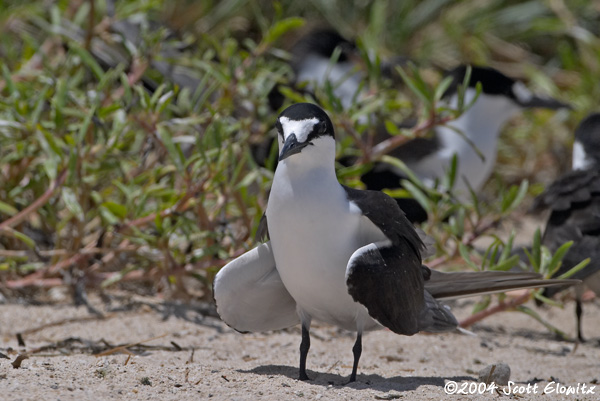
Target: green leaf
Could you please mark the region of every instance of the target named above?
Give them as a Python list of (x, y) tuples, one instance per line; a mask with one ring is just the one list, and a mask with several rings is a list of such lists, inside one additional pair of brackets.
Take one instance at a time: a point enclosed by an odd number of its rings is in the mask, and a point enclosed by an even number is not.
[(306, 98), (302, 95), (297, 92), (293, 89), (286, 86), (282, 86), (278, 88), (280, 89), (279, 90), (284, 96), (292, 101), (297, 103), (306, 101)]
[(472, 140), (460, 129), (452, 125), (445, 124), (444, 127), (448, 128), (456, 133), (469, 145), (482, 161), (486, 160), (485, 159), (485, 156)]
[(161, 214), (162, 213), (157, 213), (156, 212), (154, 221), (157, 231), (159, 232), (163, 231), (163, 222), (164, 220)]
[(156, 109), (157, 112), (160, 113), (164, 112), (165, 109), (170, 105), (174, 98), (175, 94), (173, 91), (169, 91), (163, 95), (157, 100)]
[(291, 30), (301, 28), (305, 23), (305, 19), (298, 17), (289, 17), (275, 23), (269, 30), (264, 37), (261, 43), (261, 46), (268, 46), (272, 44), (284, 34)]
[(572, 277), (574, 274), (578, 272), (584, 268), (591, 262), (591, 258), (586, 258), (575, 266), (563, 274), (557, 277), (559, 279), (564, 279)]
[(568, 337), (564, 332), (558, 329), (547, 322), (536, 312), (528, 307), (523, 305), (519, 305), (516, 309), (517, 310), (528, 315), (536, 320), (542, 324), (550, 331), (558, 335), (562, 338), (567, 339)]
[(446, 187), (450, 190), (454, 187), (456, 180), (458, 172), (458, 157), (456, 153), (452, 157), (450, 167), (445, 176), (447, 178), (448, 184)]
[(509, 193), (510, 196), (508, 196), (502, 200), (502, 212), (507, 213), (515, 209), (523, 200), (527, 193), (528, 189), (528, 182), (525, 178), (518, 187), (518, 191), (516, 186), (511, 186)]
[(499, 242), (497, 238), (486, 250), (483, 257), (482, 264), (482, 270), (485, 270), (495, 263), (499, 245)]
[(464, 78), (462, 84), (457, 88), (458, 102), (458, 110), (461, 114), (464, 110), (464, 98), (466, 90), (469, 86), (470, 79), (472, 71), (471, 65), (467, 65)]
[(6, 214), (7, 215), (12, 216), (18, 213), (18, 209), (17, 209), (13, 206), (4, 202), (0, 201), (0, 213)]
[[(398, 66), (396, 69), (399, 74), (404, 82), (408, 87), (420, 100), (422, 102), (426, 105), (430, 105), (431, 103), (430, 97), (427, 91), (421, 84), (417, 78), (414, 79), (408, 76), (408, 75), (403, 68)], [(414, 67), (412, 71), (417, 71)]]
[(393, 198), (413, 198), (410, 192), (405, 189), (401, 188), (396, 188), (398, 189), (384, 189), (383, 192), (387, 194), (389, 196)]
[(64, 153), (59, 145), (57, 144), (55, 136), (50, 133), (50, 132), (39, 125), (36, 127), (38, 128), (37, 132), (38, 140), (40, 140), (40, 143), (47, 154), (52, 157), (62, 157)]
[(0, 235), (3, 233), (7, 234), (21, 241), (31, 249), (34, 249), (36, 245), (35, 241), (25, 234), (10, 227), (7, 227), (1, 230), (0, 231)]
[(16, 93), (17, 93), (17, 90), (13, 80), (12, 81), (12, 76), (10, 71), (5, 63), (2, 63), (1, 67), (2, 69), (2, 73), (6, 87), (9, 96), (11, 96)]
[(468, 248), (461, 242), (458, 243), (459, 248), (459, 252), (461, 256), (470, 267), (477, 271), (480, 271), (480, 267), (475, 264), (471, 259)]
[(512, 230), (509, 237), (502, 250), (499, 260), (502, 261), (506, 260), (510, 255), (512, 250), (514, 240), (516, 233), (514, 230)]
[(436, 101), (440, 100), (452, 82), (452, 77), (445, 77), (436, 88), (434, 94), (434, 98)]
[(52, 104), (54, 109), (54, 121), (58, 129), (62, 129), (64, 121), (63, 110), (65, 106), (68, 90), (67, 80), (60, 78), (55, 86), (57, 86), (56, 93), (52, 100)]
[(57, 178), (58, 162), (55, 158), (50, 157), (43, 160), (42, 165), (46, 174), (50, 180), (54, 180)]
[(430, 200), (425, 193), (411, 182), (407, 180), (402, 180), (402, 186), (408, 190), (411, 194), (413, 198), (419, 202), (419, 203), (425, 210), (428, 214), (431, 213), (431, 204)]
[(452, 234), (460, 238), (464, 235), (464, 227), (463, 222), (464, 220), (459, 219), (454, 216), (450, 216), (448, 222)]
[(533, 294), (535, 298), (549, 305), (557, 307), (563, 307), (563, 304), (552, 299), (546, 297), (542, 295), (539, 291), (535, 291)]
[(75, 180), (77, 180), (78, 174), (77, 176), (78, 153), (75, 149), (71, 149), (69, 153), (68, 168), (69, 171), (68, 176), (68, 185), (74, 186), (73, 185), (75, 184)]
[(32, 115), (31, 113), (30, 122), (34, 125), (38, 123), (43, 110), (46, 105), (47, 100), (46, 98), (51, 89), (50, 85), (46, 85), (38, 94), (34, 109)]
[(396, 124), (392, 121), (388, 119), (386, 119), (384, 123), (385, 125), (386, 131), (391, 135), (395, 135), (393, 136), (400, 134), (401, 132)]
[(62, 194), (62, 199), (66, 207), (72, 214), (77, 219), (82, 222), (84, 221), (84, 213), (75, 193), (72, 189), (67, 187), (63, 187), (61, 192)]
[(121, 73), (119, 77), (121, 85), (122, 86), (124, 90), (124, 94), (123, 99), (126, 105), (131, 103), (132, 95), (131, 84), (130, 86), (129, 80), (126, 74), (125, 73)]
[(501, 271), (507, 271), (509, 270), (516, 265), (519, 261), (519, 255), (514, 255), (497, 264), (490, 268), (490, 270)]
[(157, 124), (157, 131), (158, 135), (170, 156), (171, 159), (179, 171), (184, 171), (185, 158), (179, 146), (174, 143), (170, 132), (166, 128), (163, 124)]
[(117, 216), (116, 216), (106, 208), (104, 207), (100, 207), (99, 210), (100, 216), (110, 225), (116, 225), (120, 223), (121, 222)]
[(94, 107), (89, 110), (84, 119), (80, 127), (77, 137), (77, 143), (79, 144), (83, 144), (83, 141), (87, 133), (93, 117), (97, 108)]
[(150, 102), (149, 106), (154, 109), (159, 99), (162, 95), (164, 91), (166, 88), (166, 84), (162, 83), (154, 92), (150, 98)]
[(531, 264), (534, 268), (535, 271), (540, 272), (541, 264), (541, 232), (539, 228), (535, 230), (531, 251), (531, 255), (526, 248), (525, 251), (529, 258)]
[(485, 295), (482, 300), (476, 303), (471, 313), (471, 314), (475, 314), (484, 310), (491, 304), (491, 299), (492, 299), (490, 295)]
[(124, 220), (127, 215), (127, 210), (126, 206), (111, 201), (107, 201), (102, 203), (101, 206), (106, 208), (107, 209), (115, 216), (122, 220)]
[(124, 269), (111, 275), (101, 283), (101, 288), (105, 288), (122, 280), (125, 275), (132, 271), (137, 270), (137, 267), (133, 266)]
[(566, 254), (573, 244), (573, 241), (568, 241), (559, 247), (554, 253), (547, 267), (547, 270), (551, 277), (553, 276), (560, 267), (563, 259)]
[(104, 71), (98, 63), (90, 53), (78, 44), (75, 42), (69, 42), (69, 49), (78, 55), (86, 66), (89, 67), (98, 80), (102, 79), (104, 75)]
[[(122, 63), (116, 66), (116, 67), (109, 70), (104, 74), (94, 89), (98, 92), (104, 92), (106, 89), (110, 89), (112, 84), (119, 79), (120, 75), (124, 71), (125, 67)], [(96, 98), (99, 99), (100, 97)]]
[(426, 189), (419, 179), (406, 164), (397, 158), (386, 155), (381, 156), (381, 161), (385, 163), (390, 164), (395, 167), (399, 168), (407, 177), (412, 183), (416, 183), (421, 189)]
[(237, 189), (246, 188), (251, 185), (251, 184), (256, 182), (260, 182), (261, 173), (260, 170), (252, 170), (242, 178), (239, 182), (235, 187)]
[(44, 267), (46, 263), (42, 262), (33, 262), (31, 263), (25, 263), (19, 266), (19, 273), (23, 274), (27, 274), (31, 272), (34, 272)]

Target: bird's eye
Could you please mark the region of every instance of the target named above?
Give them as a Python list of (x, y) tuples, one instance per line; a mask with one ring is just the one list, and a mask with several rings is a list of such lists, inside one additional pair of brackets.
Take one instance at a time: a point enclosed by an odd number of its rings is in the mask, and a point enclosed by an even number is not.
[(327, 126), (325, 122), (321, 122), (320, 124), (319, 131), (320, 134), (325, 134), (327, 129)]

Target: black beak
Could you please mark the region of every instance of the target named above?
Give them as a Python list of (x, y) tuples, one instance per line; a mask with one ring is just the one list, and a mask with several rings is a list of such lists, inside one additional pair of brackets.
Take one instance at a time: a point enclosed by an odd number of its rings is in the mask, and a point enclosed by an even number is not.
[(303, 143), (299, 143), (296, 138), (295, 134), (290, 134), (292, 135), (288, 136), (281, 150), (279, 157), (279, 162), (294, 154), (300, 153), (303, 148), (311, 143), (307, 141)]
[(560, 108), (572, 109), (571, 105), (549, 97), (544, 97), (534, 96), (528, 100), (519, 102), (520, 106), (526, 108), (544, 108), (553, 110), (562, 109)]

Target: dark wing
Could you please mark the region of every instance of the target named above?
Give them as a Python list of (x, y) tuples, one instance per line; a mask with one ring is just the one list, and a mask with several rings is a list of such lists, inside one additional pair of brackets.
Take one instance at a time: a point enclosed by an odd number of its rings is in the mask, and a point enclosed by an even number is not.
[(421, 137), (415, 138), (409, 141), (390, 152), (390, 155), (395, 157), (401, 160), (407, 164), (410, 164), (418, 161), (434, 153), (440, 149), (440, 143), (436, 135), (429, 137)]
[[(552, 224), (552, 214), (548, 222), (542, 242), (550, 249), (555, 252), (563, 243), (573, 240), (573, 244), (563, 259), (562, 264), (554, 276), (559, 276), (567, 272), (572, 268), (587, 258), (592, 259), (586, 267), (572, 275), (571, 278), (575, 279), (584, 280), (588, 277), (600, 271), (600, 236), (584, 229), (595, 225), (593, 221), (599, 217), (590, 212), (586, 222), (581, 220), (581, 224), (575, 224), (574, 221), (585, 218), (582, 216), (574, 216), (585, 213), (581, 210), (573, 210), (571, 218), (559, 225)], [(548, 291), (547, 294), (552, 294), (558, 291)]]
[(349, 201), (359, 207), (365, 217), (373, 223), (391, 241), (393, 246), (405, 246), (411, 251), (407, 258), (410, 258), (412, 262), (416, 263), (414, 270), (420, 272), (421, 268), (421, 251), (423, 247), (423, 243), (414, 227), (408, 220), (403, 212), (398, 206), (393, 198), (380, 191), (361, 190), (351, 188), (344, 186)]
[(430, 279), (425, 282), (425, 290), (430, 293), (435, 299), (449, 299), (503, 292), (517, 289), (572, 285), (579, 282), (576, 280), (553, 280), (543, 279), (542, 276), (536, 273), (530, 273), (495, 271), (467, 272), (452, 272), (446, 273), (434, 270), (431, 270)]
[[(591, 257), (591, 263), (572, 277), (583, 280), (600, 270), (600, 172), (594, 169), (573, 171), (556, 180), (544, 193), (537, 198), (534, 206), (537, 210), (550, 209), (550, 213), (541, 242), (553, 252), (566, 242), (573, 241), (573, 245), (565, 256), (563, 262), (556, 275), (560, 275), (566, 272), (586, 258)], [(549, 296), (557, 290), (551, 290), (546, 292)]]
[[(569, 210), (573, 208), (579, 208), (586, 207), (586, 203), (591, 201), (594, 198), (600, 196), (600, 172), (593, 170), (575, 170), (564, 175), (558, 179), (543, 193), (536, 198), (532, 210), (539, 211), (549, 209), (553, 212), (567, 212), (564, 216), (557, 215), (555, 218), (563, 217), (565, 219), (569, 217)], [(555, 224), (561, 222), (558, 219)], [(582, 203), (584, 205), (577, 205)]]
[(345, 187), (349, 200), (360, 208), (365, 217), (363, 225), (373, 224), (382, 231), (388, 240), (370, 243), (356, 250), (349, 260), (346, 271), (346, 281), (349, 293), (353, 299), (366, 307), (370, 316), (397, 334), (411, 335), (421, 331), (444, 331), (456, 329), (456, 320), (449, 310), (424, 292), (424, 273), (421, 266), (421, 252), (423, 244), (414, 228), (406, 218), (393, 199), (381, 192), (357, 190)]
[[(386, 188), (394, 189), (400, 187), (400, 181), (409, 177), (390, 164), (383, 162), (375, 162), (371, 170), (361, 176), (361, 181), (366, 184), (368, 189), (379, 190)], [(436, 136), (431, 137), (423, 137), (415, 138), (398, 147), (389, 152), (389, 155), (397, 158), (408, 164), (415, 163), (439, 150), (440, 146), (439, 141)]]
[(382, 162), (374, 162), (372, 168), (361, 176), (361, 182), (363, 182), (369, 190), (376, 190), (380, 191), (384, 189), (395, 189), (401, 187), (401, 180), (409, 178), (398, 171), (390, 164)]

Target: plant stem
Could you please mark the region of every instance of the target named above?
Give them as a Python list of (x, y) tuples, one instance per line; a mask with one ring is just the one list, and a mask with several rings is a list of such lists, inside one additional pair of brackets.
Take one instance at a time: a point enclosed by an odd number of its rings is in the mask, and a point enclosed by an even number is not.
[(460, 327), (467, 328), (475, 323), (480, 321), (489, 316), (494, 314), (512, 309), (528, 301), (531, 297), (531, 291), (526, 291), (525, 293), (507, 302), (502, 302), (495, 306), (484, 310), (473, 315), (461, 321), (459, 324)]

